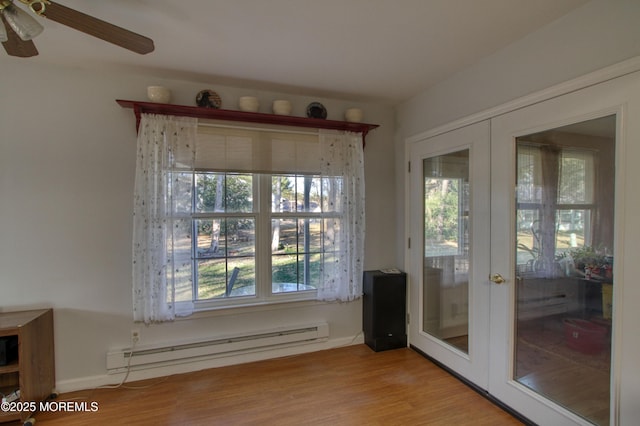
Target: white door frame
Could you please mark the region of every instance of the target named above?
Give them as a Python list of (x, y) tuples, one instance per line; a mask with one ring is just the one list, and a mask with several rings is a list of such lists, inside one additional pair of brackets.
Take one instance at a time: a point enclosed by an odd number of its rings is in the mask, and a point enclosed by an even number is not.
[[(638, 254), (640, 252), (640, 200), (635, 189), (640, 179), (640, 123), (640, 101), (631, 101), (611, 108), (622, 110), (622, 122), (618, 124), (616, 176), (616, 259), (615, 274), (617, 283), (634, 283), (637, 273)], [(617, 287), (614, 296), (613, 342), (612, 365), (612, 395), (611, 424), (633, 424), (640, 416), (640, 371), (635, 363), (640, 357), (640, 335), (637, 331), (637, 326), (640, 322), (640, 309), (636, 308), (640, 300), (640, 284)], [(640, 71), (640, 56), (542, 91), (413, 136), (405, 139), (405, 165), (410, 160), (411, 152), (410, 146), (414, 143), (471, 124), (496, 117), (547, 100), (620, 77)], [(411, 237), (410, 175), (405, 173), (405, 242)], [(405, 270), (411, 267), (411, 249), (405, 248)], [(409, 303), (409, 314), (415, 315), (413, 304)], [(639, 83), (632, 83), (633, 87), (640, 91)], [(574, 419), (574, 424), (582, 419)]]

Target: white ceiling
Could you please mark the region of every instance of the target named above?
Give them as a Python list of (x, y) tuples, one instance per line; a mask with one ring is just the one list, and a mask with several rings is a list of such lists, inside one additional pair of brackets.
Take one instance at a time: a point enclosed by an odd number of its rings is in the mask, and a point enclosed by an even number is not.
[(21, 59), (2, 55), (0, 61), (32, 61), (38, 63), (64, 62), (73, 66), (139, 68), (162, 77), (207, 81), (211, 84), (237, 85), (313, 95), (388, 102), (394, 104), (407, 99), (587, 2), (587, 0), (217, 0), (115, 0), (107, 1), (61, 0), (59, 3), (152, 38), (155, 43), (155, 51), (146, 55), (138, 55), (76, 31), (52, 21), (42, 21), (46, 31), (34, 40), (40, 53), (37, 58)]

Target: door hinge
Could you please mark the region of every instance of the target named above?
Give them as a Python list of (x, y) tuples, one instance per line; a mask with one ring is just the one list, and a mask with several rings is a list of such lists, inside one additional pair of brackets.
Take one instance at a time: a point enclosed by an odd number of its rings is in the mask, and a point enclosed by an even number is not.
[(406, 320), (407, 324), (410, 324), (410, 315), (411, 314), (407, 313), (407, 317)]
[(408, 164), (408, 173), (411, 173), (411, 161), (409, 161)]
[(408, 249), (411, 249), (411, 239), (409, 236), (408, 241)]

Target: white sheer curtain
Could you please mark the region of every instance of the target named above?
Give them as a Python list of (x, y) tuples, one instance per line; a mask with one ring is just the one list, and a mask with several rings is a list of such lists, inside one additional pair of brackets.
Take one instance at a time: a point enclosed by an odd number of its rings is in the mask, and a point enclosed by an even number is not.
[(317, 300), (332, 301), (351, 301), (362, 296), (362, 282), (365, 228), (365, 204), (364, 158), (361, 134), (345, 132), (320, 131), (320, 144), (321, 176), (327, 187), (330, 209), (336, 212), (336, 217), (326, 218), (325, 235), (325, 260), (322, 266), (322, 276), (317, 292)]
[[(191, 184), (189, 178), (195, 159), (197, 119), (147, 114), (142, 114), (137, 141), (137, 160), (134, 193), (133, 260), (133, 302), (134, 320), (147, 323), (173, 320), (177, 314), (189, 314), (193, 307), (190, 287), (191, 275), (190, 247), (188, 243), (190, 234)], [(176, 292), (182, 293), (176, 298)]]

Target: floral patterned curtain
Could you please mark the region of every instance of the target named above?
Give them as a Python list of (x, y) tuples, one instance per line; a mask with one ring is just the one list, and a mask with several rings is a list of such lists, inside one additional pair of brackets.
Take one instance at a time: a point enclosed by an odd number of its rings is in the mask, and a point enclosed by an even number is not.
[(181, 247), (179, 241), (185, 241), (185, 234), (189, 232), (189, 213), (191, 209), (191, 184), (187, 180), (194, 165), (197, 129), (197, 119), (147, 114), (142, 114), (137, 141), (137, 160), (134, 193), (133, 258), (133, 304), (134, 320), (147, 323), (173, 320), (176, 315), (189, 314), (193, 308), (191, 295), (182, 294), (177, 299), (188, 301), (176, 303), (176, 292), (190, 292), (191, 271), (190, 248)]
[(318, 300), (333, 301), (351, 301), (362, 296), (362, 282), (365, 229), (365, 193), (363, 142), (360, 133), (320, 131), (320, 143), (321, 175), (328, 194), (328, 210), (336, 213), (326, 219), (324, 240), (325, 256), (321, 271), (322, 275), (317, 293)]

